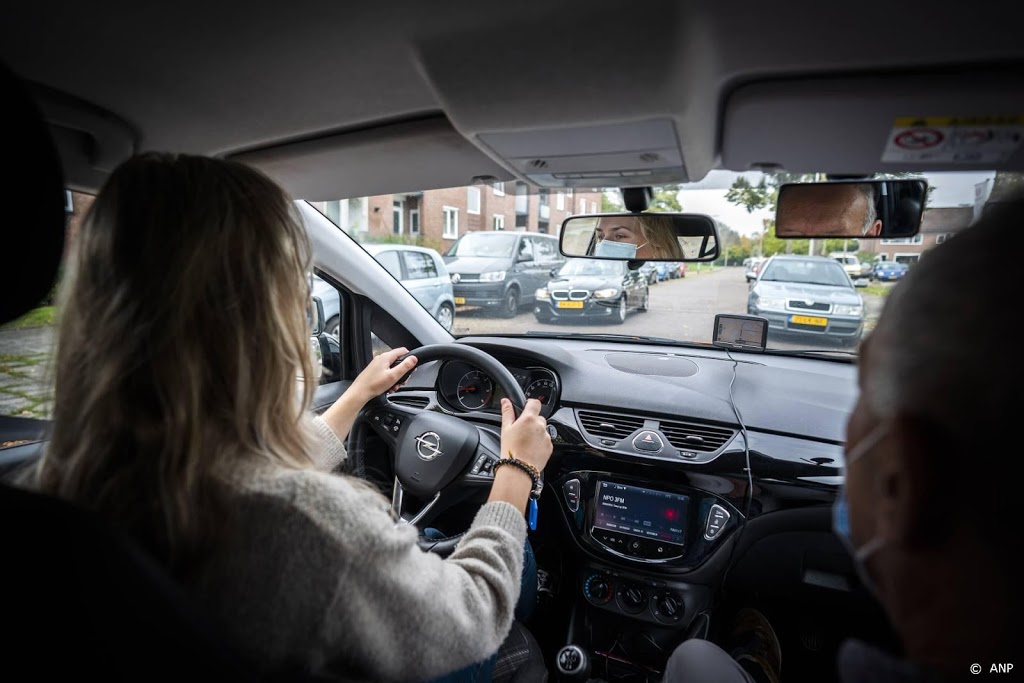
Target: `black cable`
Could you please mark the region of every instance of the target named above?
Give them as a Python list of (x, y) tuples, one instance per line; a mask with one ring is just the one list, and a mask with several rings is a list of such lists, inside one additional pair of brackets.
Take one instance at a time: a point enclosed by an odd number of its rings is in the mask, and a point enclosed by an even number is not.
[(733, 363), (733, 372), (729, 387), (729, 396), (730, 404), (739, 425), (744, 441), (745, 467), (748, 479), (748, 484), (744, 503), (743, 520), (731, 549), (722, 581), (723, 587), (734, 562), (734, 557), (748, 522), (753, 493), (753, 481), (750, 454), (749, 435), (733, 393), (733, 388), (738, 372), (738, 360), (733, 357), (728, 349), (726, 349), (727, 356)]

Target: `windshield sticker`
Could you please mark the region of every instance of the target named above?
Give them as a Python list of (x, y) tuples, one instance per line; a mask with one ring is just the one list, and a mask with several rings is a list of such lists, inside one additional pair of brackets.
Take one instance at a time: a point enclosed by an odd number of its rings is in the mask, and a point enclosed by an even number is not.
[(935, 162), (973, 164), (1004, 162), (1017, 150), (1024, 138), (1024, 116), (1002, 116), (998, 117), (926, 117), (920, 118), (906, 117), (896, 119), (887, 141), (881, 161), (891, 163), (930, 163)]

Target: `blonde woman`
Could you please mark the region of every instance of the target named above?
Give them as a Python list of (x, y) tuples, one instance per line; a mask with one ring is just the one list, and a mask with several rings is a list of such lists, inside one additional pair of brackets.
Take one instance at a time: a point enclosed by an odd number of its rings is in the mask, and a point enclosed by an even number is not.
[(601, 217), (595, 230), (595, 239), (592, 248), (593, 255), (629, 259), (671, 259), (682, 260), (684, 256), (677, 239), (672, 218), (655, 214), (632, 215), (617, 216), (611, 215)]
[[(244, 165), (210, 158), (151, 154), (133, 158), (116, 170), (101, 190), (76, 240), (68, 290), (64, 293), (57, 354), (54, 428), (50, 444), (35, 473), (38, 488), (93, 510), (137, 539), (225, 623), (246, 650), (269, 671), (289, 666), (380, 681), (426, 680), (491, 658), (510, 629), (519, 592), (526, 527), (523, 516), (532, 482), (523, 470), (503, 466), (496, 473), (489, 498), (455, 552), (447, 559), (419, 550), (413, 527), (392, 523), (385, 498), (360, 481), (331, 472), (347, 457), (343, 442), (363, 404), (392, 387), (416, 363), (414, 357), (391, 369), (405, 348), (376, 357), (321, 419), (308, 413), (312, 386), (296, 401), (296, 375), (311, 376), (307, 318), (310, 245), (287, 195), (269, 179)], [(500, 448), (542, 471), (553, 448), (536, 400), (529, 402), (518, 420), (505, 400)]]

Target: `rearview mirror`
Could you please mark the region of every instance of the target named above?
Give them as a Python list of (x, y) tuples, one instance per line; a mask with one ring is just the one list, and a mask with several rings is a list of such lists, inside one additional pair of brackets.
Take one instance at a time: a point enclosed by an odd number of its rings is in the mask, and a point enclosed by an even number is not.
[(774, 234), (779, 238), (851, 238), (866, 239), (910, 237), (918, 233), (926, 200), (927, 182), (921, 179), (903, 179), (899, 180), (867, 180), (785, 184), (779, 190)]
[(560, 237), (559, 251), (567, 257), (622, 260), (707, 262), (717, 259), (720, 251), (717, 225), (711, 217), (699, 214), (655, 213), (621, 213), (617, 214), (582, 215), (570, 217), (563, 222)]

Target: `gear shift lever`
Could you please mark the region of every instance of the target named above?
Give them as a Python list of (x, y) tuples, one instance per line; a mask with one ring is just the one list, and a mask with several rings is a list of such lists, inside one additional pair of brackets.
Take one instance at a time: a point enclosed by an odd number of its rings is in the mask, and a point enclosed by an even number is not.
[(591, 667), (590, 661), (586, 653), (579, 647), (575, 645), (565, 645), (558, 653), (556, 657), (556, 667), (559, 674), (559, 680), (565, 683), (583, 683), (589, 679)]

